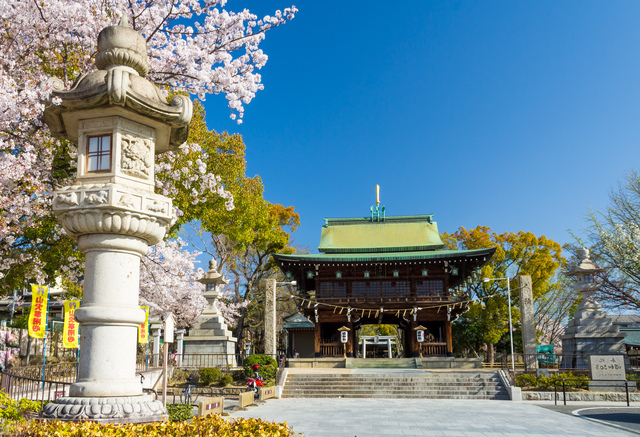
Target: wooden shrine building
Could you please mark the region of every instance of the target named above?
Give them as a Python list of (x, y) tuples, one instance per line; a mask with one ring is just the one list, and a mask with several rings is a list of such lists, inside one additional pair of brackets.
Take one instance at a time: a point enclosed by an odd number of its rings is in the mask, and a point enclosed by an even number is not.
[[(314, 324), (313, 335), (304, 336), (305, 340), (314, 342), (304, 350), (313, 350), (315, 357), (342, 356), (343, 347), (339, 340), (339, 328), (344, 326), (350, 329), (346, 350), (348, 356), (356, 356), (356, 331), (365, 324), (394, 324), (404, 331), (404, 356), (449, 356), (453, 356), (451, 323), (468, 308), (468, 298), (462, 290), (466, 281), (480, 281), (480, 270), (494, 254), (495, 248), (471, 250), (445, 250), (432, 215), (384, 217), (377, 211), (369, 218), (339, 218), (325, 219), (318, 250), (321, 254), (289, 255), (274, 255), (276, 262), (288, 278), (296, 280), (300, 293), (296, 299), (299, 311)], [(420, 325), (427, 328), (424, 343), (418, 343), (415, 330)]]

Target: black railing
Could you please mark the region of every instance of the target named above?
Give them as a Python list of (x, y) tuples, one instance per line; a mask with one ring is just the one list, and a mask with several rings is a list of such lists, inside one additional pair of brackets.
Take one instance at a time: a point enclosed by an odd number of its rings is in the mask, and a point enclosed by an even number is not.
[(558, 395), (558, 385), (561, 384), (562, 386), (562, 390), (564, 405), (566, 405), (567, 400), (566, 385), (580, 387), (582, 388), (590, 382), (604, 383), (625, 384), (626, 400), (627, 406), (631, 405), (630, 404), (629, 389), (629, 383), (636, 384), (636, 381), (618, 380), (607, 380), (587, 381), (579, 379), (563, 379), (554, 381), (554, 395), (555, 405), (557, 405)]
[(58, 397), (69, 396), (69, 388), (72, 382), (67, 382), (38, 379), (12, 374), (8, 371), (2, 370), (1, 374), (0, 389), (6, 393), (12, 399), (17, 400), (25, 398), (31, 400), (48, 402), (56, 400)]
[(515, 376), (511, 369), (510, 369), (506, 360), (505, 357), (501, 357), (501, 369), (505, 375), (510, 386), (512, 387), (516, 385), (515, 380)]
[(62, 363), (32, 366), (16, 367), (12, 367), (6, 371), (17, 377), (26, 378), (36, 380), (46, 380), (60, 382), (66, 382), (70, 383), (75, 382), (77, 376), (78, 362), (66, 362)]

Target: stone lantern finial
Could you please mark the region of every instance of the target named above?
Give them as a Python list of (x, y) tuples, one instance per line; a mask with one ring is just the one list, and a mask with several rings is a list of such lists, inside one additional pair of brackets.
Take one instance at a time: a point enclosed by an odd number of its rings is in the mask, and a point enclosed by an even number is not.
[(129, 27), (126, 14), (123, 14), (119, 24), (116, 26), (110, 26), (103, 29), (98, 36), (97, 51), (95, 63), (96, 67), (100, 70), (106, 70), (114, 66), (123, 66), (132, 68), (138, 75), (145, 77), (149, 71), (149, 67), (147, 61), (147, 48), (145, 38), (135, 30)]

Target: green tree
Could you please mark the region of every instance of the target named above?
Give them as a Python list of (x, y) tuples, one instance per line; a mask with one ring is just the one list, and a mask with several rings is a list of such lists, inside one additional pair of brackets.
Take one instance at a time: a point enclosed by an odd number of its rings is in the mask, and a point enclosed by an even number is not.
[[(495, 247), (496, 251), (489, 263), (482, 270), (482, 277), (492, 279), (509, 278), (512, 294), (512, 320), (519, 320), (517, 281), (517, 275), (531, 275), (534, 301), (557, 290), (557, 272), (566, 262), (561, 253), (562, 248), (559, 244), (543, 236), (537, 237), (529, 232), (507, 233), (497, 234), (488, 227), (479, 226), (471, 230), (460, 227), (458, 231), (452, 234), (443, 234), (442, 238), (447, 248), (462, 250)], [(481, 345), (476, 342), (481, 338), (487, 348), (488, 360), (493, 363), (495, 354), (494, 346), (508, 330), (508, 305), (506, 281), (502, 280), (472, 283), (467, 286), (469, 297), (476, 300), (470, 304), (470, 309), (456, 322), (459, 326), (454, 331), (460, 334), (474, 334), (465, 339), (467, 345), (477, 351)], [(475, 338), (476, 344), (470, 344)]]

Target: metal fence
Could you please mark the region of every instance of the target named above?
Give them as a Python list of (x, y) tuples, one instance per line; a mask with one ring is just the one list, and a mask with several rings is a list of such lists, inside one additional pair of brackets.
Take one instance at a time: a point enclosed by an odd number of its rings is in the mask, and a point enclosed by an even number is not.
[(9, 371), (1, 370), (0, 389), (6, 393), (11, 399), (18, 400), (24, 398), (31, 400), (48, 401), (53, 401), (59, 397), (68, 396), (71, 382), (46, 380), (27, 377), (13, 374)]

